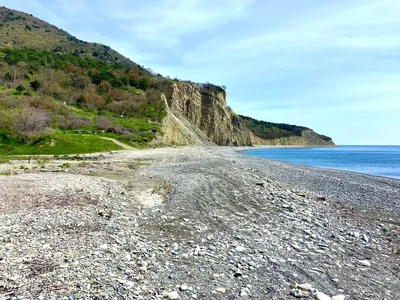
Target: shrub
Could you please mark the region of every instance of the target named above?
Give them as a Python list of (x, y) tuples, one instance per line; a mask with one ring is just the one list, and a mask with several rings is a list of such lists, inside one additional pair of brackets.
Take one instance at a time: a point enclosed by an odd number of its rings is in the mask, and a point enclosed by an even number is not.
[(150, 84), (147, 78), (140, 78), (138, 81), (136, 86), (140, 89), (144, 90), (144, 91), (148, 89), (150, 86)]
[(25, 89), (26, 88), (22, 85), (18, 85), (16, 88), (16, 90), (20, 93), (22, 93)]
[(48, 114), (44, 111), (40, 109), (28, 106), (23, 106), (25, 107), (18, 108), (14, 115), (14, 119), (11, 126), (11, 129), (14, 135), (22, 141), (22, 142), (27, 143), (30, 138), (35, 138), (39, 137), (47, 132), (47, 127), (50, 122), (50, 118)]
[(97, 94), (93, 93), (85, 93), (85, 94), (79, 97), (77, 101), (79, 104), (91, 110), (95, 110), (104, 107), (106, 103), (106, 99), (103, 97)]
[(35, 91), (39, 90), (41, 86), (40, 82), (37, 80), (35, 80), (31, 82), (30, 83), (31, 88)]
[(32, 107), (37, 108), (55, 113), (56, 112), (60, 110), (63, 106), (60, 102), (55, 102), (52, 98), (40, 96), (35, 96), (31, 97), (25, 97), (21, 98), (21, 102)]
[(120, 90), (114, 89), (113, 88), (110, 92), (110, 97), (115, 101), (119, 102), (128, 100), (132, 97), (131, 96), (128, 92)]
[(6, 74), (5, 72), (4, 79), (6, 81), (12, 81), (14, 80), (14, 76), (9, 72), (7, 72)]
[(33, 80), (32, 79), (32, 75), (29, 73), (25, 73), (24, 75), (24, 79), (28, 80), (29, 81)]
[(69, 75), (67, 85), (76, 89), (83, 89), (87, 88), (90, 83), (90, 79), (84, 75), (74, 72)]
[(119, 115), (127, 116), (131, 116), (135, 114), (141, 106), (142, 105), (140, 102), (136, 102), (131, 100), (131, 101), (112, 102), (107, 106), (108, 110)]
[(103, 80), (104, 81), (101, 81), (99, 85), (98, 85), (96, 90), (98, 94), (103, 95), (108, 94), (110, 92), (111, 88), (111, 84), (107, 81)]
[(98, 117), (96, 120), (96, 128), (108, 132), (112, 133), (121, 134), (125, 133), (127, 131), (126, 128), (123, 127), (115, 124), (110, 120), (102, 117)]
[(46, 70), (41, 70), (37, 73), (35, 74), (36, 80), (38, 80), (41, 86), (41, 92), (45, 95), (47, 95), (55, 98), (59, 100), (63, 100), (65, 93), (64, 89), (59, 85), (60, 80), (62, 79), (64, 75), (63, 72), (57, 70), (49, 69), (44, 69)]
[[(0, 129), (7, 130), (8, 130), (10, 126), (12, 123), (12, 116), (10, 110), (5, 109), (1, 108), (3, 109), (0, 109)], [(1, 136), (0, 139), (1, 141)]]
[(72, 114), (67, 117), (59, 115), (57, 117), (60, 128), (64, 129), (73, 130), (81, 128), (87, 126), (88, 126), (93, 122), (88, 118), (83, 116), (79, 116), (75, 115)]

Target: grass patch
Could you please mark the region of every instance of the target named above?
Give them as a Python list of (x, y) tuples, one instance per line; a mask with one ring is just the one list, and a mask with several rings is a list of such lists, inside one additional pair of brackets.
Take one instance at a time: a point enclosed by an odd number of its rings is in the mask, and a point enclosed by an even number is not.
[(6, 172), (0, 172), (0, 176), (10, 176), (14, 174), (9, 171), (4, 171)]
[(0, 164), (5, 164), (10, 162), (10, 159), (8, 157), (0, 156)]
[(65, 163), (61, 165), (58, 166), (61, 168), (70, 168), (71, 167), (70, 163)]
[(33, 144), (22, 144), (15, 140), (7, 139), (0, 140), (0, 155), (52, 155), (75, 154), (99, 152), (117, 150), (121, 150), (122, 148), (111, 141), (102, 139), (100, 136), (95, 135), (73, 134), (69, 132), (65, 135), (61, 133), (51, 134), (43, 139)]

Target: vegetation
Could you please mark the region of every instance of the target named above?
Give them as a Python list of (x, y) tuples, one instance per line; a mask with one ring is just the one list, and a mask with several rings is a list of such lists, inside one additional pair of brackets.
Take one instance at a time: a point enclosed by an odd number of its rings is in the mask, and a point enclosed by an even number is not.
[[(122, 64), (138, 70), (143, 68), (121, 55), (109, 47), (101, 44), (84, 42), (76, 38), (64, 31), (48, 23), (36, 18), (31, 15), (2, 7), (0, 7), (0, 47), (15, 48), (25, 48), (47, 50), (62, 54), (70, 54), (76, 56), (94, 58), (98, 60), (112, 64)], [(147, 70), (142, 71), (150, 74)]]
[[(240, 118), (243, 119), (246, 125), (251, 131), (255, 135), (263, 139), (275, 139), (285, 137), (298, 136), (302, 136), (303, 131), (311, 129), (301, 126), (287, 124), (267, 122), (258, 120), (248, 117), (240, 115)], [(323, 135), (317, 134), (320, 138), (328, 142), (332, 139)]]
[(4, 133), (0, 135), (0, 155), (39, 155), (62, 154), (75, 154), (95, 152), (105, 151), (120, 150), (121, 148), (111, 141), (102, 139), (101, 136), (95, 135), (88, 135), (72, 134), (65, 135), (60, 132), (50, 134), (33, 143), (26, 144), (13, 139), (9, 139)]
[[(129, 60), (107, 46), (81, 41), (58, 28), (25, 13), (0, 7), (0, 155), (21, 154), (71, 154), (113, 150), (120, 148), (111, 141), (102, 139), (102, 136), (110, 137), (133, 146), (142, 147), (159, 135), (163, 135), (161, 121), (167, 114), (165, 104), (161, 96), (162, 92), (168, 93), (172, 83), (179, 80), (164, 77)], [(254, 134), (265, 139), (271, 139), (302, 134), (306, 127), (265, 122), (241, 116)], [(216, 93), (225, 93), (226, 87), (205, 83), (197, 83), (203, 94)], [(327, 141), (329, 137), (319, 136)], [(239, 118), (234, 118), (233, 122), (238, 122)]]
[[(71, 153), (90, 152), (116, 149), (115, 145), (98, 137), (79, 136), (77, 133), (100, 133), (140, 147), (150, 141), (158, 134), (162, 134), (160, 122), (166, 115), (165, 105), (157, 86), (159, 82), (167, 79), (153, 75), (134, 64), (111, 63), (97, 58), (41, 49), (6, 47), (0, 49), (0, 145), (2, 154), (24, 154), (40, 152), (41, 154), (52, 153)], [(55, 146), (50, 146), (49, 140), (56, 140)]]

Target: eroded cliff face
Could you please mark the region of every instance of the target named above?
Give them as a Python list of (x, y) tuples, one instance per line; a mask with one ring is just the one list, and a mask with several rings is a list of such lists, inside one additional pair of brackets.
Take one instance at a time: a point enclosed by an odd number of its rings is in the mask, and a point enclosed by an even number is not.
[(178, 144), (201, 145), (224, 145), (228, 146), (273, 145), (320, 146), (334, 146), (333, 140), (324, 140), (312, 130), (304, 130), (301, 136), (294, 136), (265, 140), (253, 134), (240, 117), (228, 108), (226, 101), (226, 92), (213, 86), (202, 88), (195, 84), (183, 82), (166, 82), (158, 87), (163, 93), (162, 97), (165, 102), (166, 108), (168, 115), (163, 121), (163, 127), (164, 135), (159, 137), (159, 140), (167, 143), (174, 142)]
[(164, 92), (168, 115), (164, 122), (164, 135), (163, 139), (169, 139), (181, 144), (208, 144), (212, 142), (218, 145), (251, 145), (251, 133), (242, 120), (232, 111), (226, 106), (226, 93), (212, 88), (202, 88), (194, 84), (182, 82), (166, 83), (159, 88)]

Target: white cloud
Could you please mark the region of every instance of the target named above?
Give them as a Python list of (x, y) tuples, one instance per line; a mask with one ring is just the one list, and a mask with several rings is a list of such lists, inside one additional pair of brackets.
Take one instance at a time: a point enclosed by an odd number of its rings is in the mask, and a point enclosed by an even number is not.
[(131, 11), (127, 12), (114, 7), (113, 18), (124, 20), (123, 25), (118, 25), (122, 29), (128, 31), (148, 41), (163, 43), (163, 46), (173, 46), (177, 44), (183, 36), (190, 35), (215, 28), (215, 27), (241, 17), (245, 16), (247, 8), (253, 2), (249, 0), (224, 0), (212, 2), (205, 0), (170, 0), (168, 1), (158, 2), (157, 5), (133, 6)]

